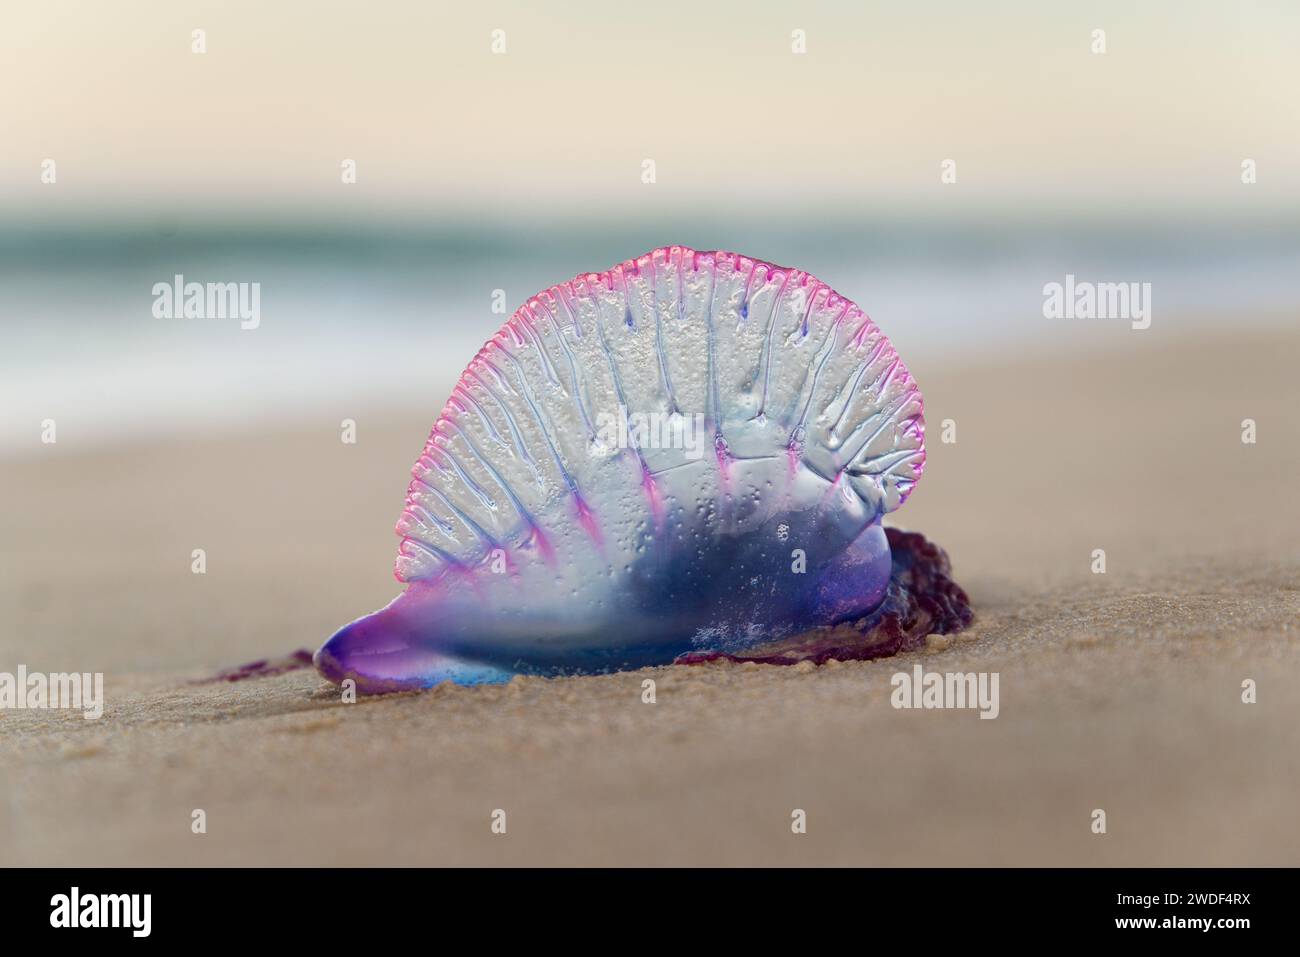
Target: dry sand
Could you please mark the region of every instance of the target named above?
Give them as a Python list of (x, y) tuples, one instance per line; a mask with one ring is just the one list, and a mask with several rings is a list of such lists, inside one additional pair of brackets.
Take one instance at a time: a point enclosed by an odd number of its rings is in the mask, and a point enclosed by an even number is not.
[[(0, 862), (12, 864), (1074, 864), (1089, 865), (1300, 864), (1300, 503), (1300, 322), (1270, 334), (1186, 340), (1160, 328), (1114, 337), (1110, 351), (913, 369), (926, 394), (931, 454), (926, 476), (898, 520), (946, 546), (980, 616), (971, 632), (900, 659), (809, 668), (716, 665), (476, 688), (449, 687), (346, 705), (310, 670), (232, 684), (186, 684), (220, 667), (316, 645), (337, 626), (395, 595), (390, 569), (406, 476), (442, 396), (433, 386), (424, 413), (324, 409), (318, 422), (281, 435), (250, 424), (243, 435), (88, 450), (71, 422), (60, 422), (60, 444), (0, 463), (0, 670), (106, 671), (108, 706), (99, 722), (64, 712), (0, 711)], [(928, 669), (1000, 672), (1001, 715), (892, 709), (889, 676), (919, 661)], [(357, 417), (359, 444), (340, 444), (337, 423)], [(1108, 811), (1108, 834), (1090, 833), (1092, 809)], [(207, 574), (191, 575), (191, 549), (207, 550)], [(1240, 421), (1258, 421), (1258, 444), (1240, 442)], [(807, 811), (808, 833), (791, 834), (791, 809)], [(1258, 704), (1241, 703), (1243, 679), (1258, 681)], [(1092, 549), (1106, 549), (1107, 574), (1091, 574)], [(490, 813), (506, 809), (508, 833), (492, 835)], [(190, 833), (194, 808), (207, 811), (207, 834)], [(938, 441), (945, 418), (957, 421), (957, 443)], [(657, 704), (641, 703), (644, 678), (657, 681)]]

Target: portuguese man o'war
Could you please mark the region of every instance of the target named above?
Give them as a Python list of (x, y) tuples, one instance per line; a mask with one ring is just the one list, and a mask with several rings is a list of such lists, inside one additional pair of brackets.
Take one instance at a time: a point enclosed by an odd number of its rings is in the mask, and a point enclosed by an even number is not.
[(876, 657), (912, 647), (930, 633), (960, 630), (972, 619), (968, 601), (950, 577), (947, 556), (919, 535), (883, 528), (882, 517), (902, 506), (923, 472), (925, 452), (921, 393), (891, 344), (863, 311), (808, 273), (727, 252), (702, 252), (674, 245), (549, 288), (528, 300), (482, 348), (460, 377), (416, 464), (397, 532), (402, 537), (394, 573), (407, 588), (389, 605), (338, 630), (313, 658), (323, 676), (370, 693), (426, 687), (445, 680), (466, 684), (503, 681), (518, 673), (555, 677), (724, 658), (782, 663)]

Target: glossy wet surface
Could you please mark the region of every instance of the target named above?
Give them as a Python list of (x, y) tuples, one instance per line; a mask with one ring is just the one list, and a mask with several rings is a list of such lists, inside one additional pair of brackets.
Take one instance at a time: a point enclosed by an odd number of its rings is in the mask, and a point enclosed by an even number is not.
[(694, 652), (679, 657), (675, 664), (698, 664), (719, 660), (790, 666), (806, 660), (819, 665), (831, 660), (868, 660), (890, 656), (919, 647), (929, 634), (951, 634), (970, 626), (975, 617), (968, 595), (952, 578), (951, 565), (946, 552), (919, 533), (885, 528), (892, 555), (891, 579), (883, 606), (871, 616), (808, 631), (786, 640), (758, 646), (744, 653)]

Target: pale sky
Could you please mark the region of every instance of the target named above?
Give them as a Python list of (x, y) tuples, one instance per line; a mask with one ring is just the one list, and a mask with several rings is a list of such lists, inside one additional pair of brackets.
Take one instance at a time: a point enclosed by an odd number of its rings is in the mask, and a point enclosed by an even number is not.
[[(91, 209), (287, 210), (544, 214), (557, 210), (641, 211), (688, 206), (845, 207), (866, 202), (922, 210), (955, 203), (1022, 214), (1134, 208), (1270, 211), (1300, 209), (1300, 3), (1096, 3), (766, 3), (474, 3), (224, 0), (220, 2), (44, 0), (5, 4), (0, 16), (0, 202), (12, 215), (72, 215)], [(339, 182), (343, 159), (357, 161), (356, 186)], [(1241, 162), (1257, 162), (1258, 184), (1242, 186)], [(207, 53), (191, 53), (191, 30), (206, 30)], [(56, 161), (56, 186), (39, 181), (44, 159)], [(940, 183), (943, 160), (956, 160), (957, 183)], [(1091, 53), (1094, 29), (1105, 29), (1107, 53)], [(506, 53), (491, 52), (492, 30), (505, 31)], [(805, 30), (807, 53), (791, 52), (794, 30)], [(656, 184), (641, 183), (645, 159), (655, 161)]]

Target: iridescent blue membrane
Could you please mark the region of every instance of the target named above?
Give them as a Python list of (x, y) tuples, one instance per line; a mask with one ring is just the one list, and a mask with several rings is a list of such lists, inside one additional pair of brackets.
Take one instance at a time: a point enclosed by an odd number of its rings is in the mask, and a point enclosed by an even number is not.
[(317, 667), (332, 681), (353, 677), (364, 690), (424, 687), (446, 680), (469, 684), (508, 680), (513, 674), (554, 675), (606, 672), (669, 663), (683, 653), (710, 650), (733, 652), (829, 623), (859, 618), (879, 607), (890, 579), (890, 551), (880, 524), (874, 523), (838, 553), (829, 539), (809, 536), (803, 559), (772, 528), (744, 538), (717, 543), (703, 556), (688, 557), (669, 550), (647, 552), (606, 600), (592, 606), (546, 596), (529, 596), (526, 584), (503, 581), (500, 588), (484, 589), (453, 579), (412, 586), (385, 609), (345, 626), (316, 654)]

